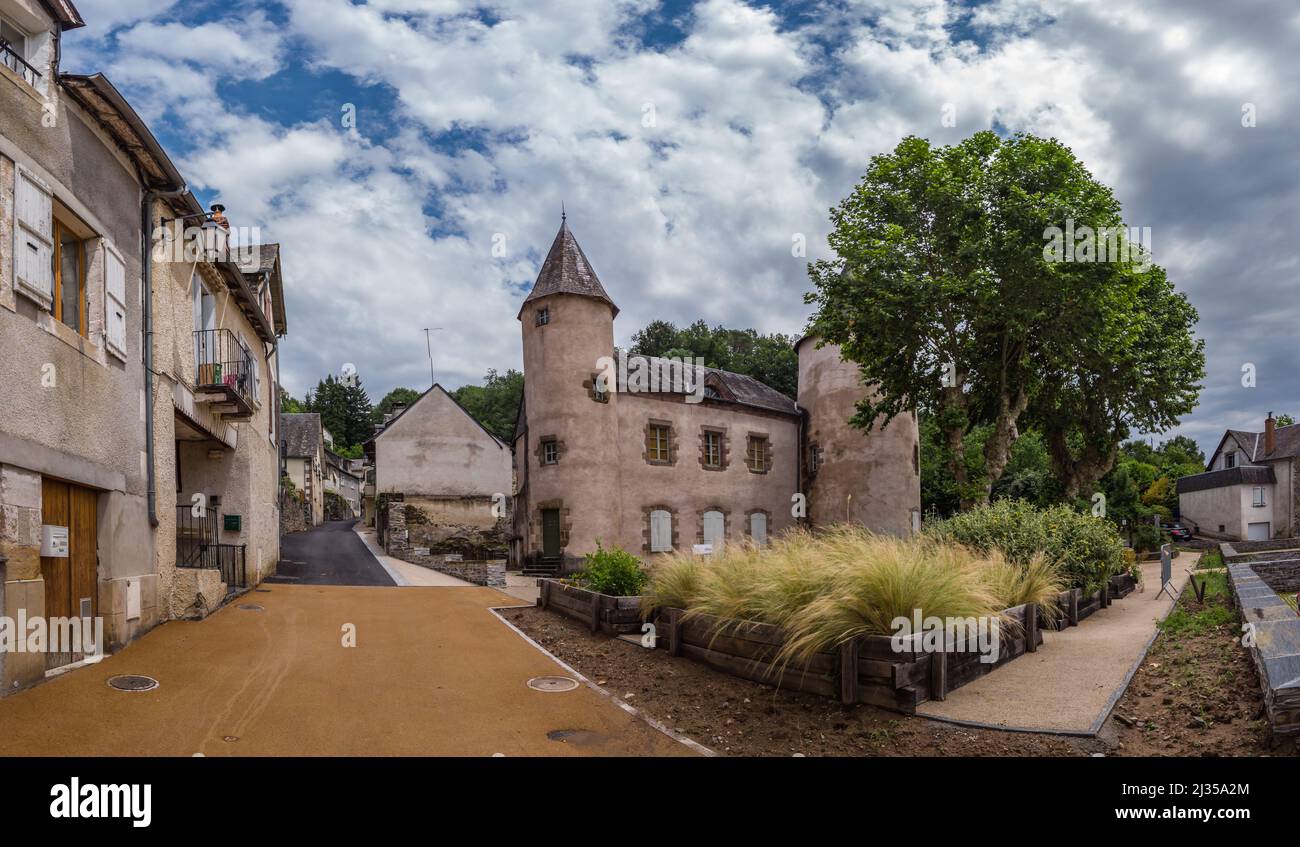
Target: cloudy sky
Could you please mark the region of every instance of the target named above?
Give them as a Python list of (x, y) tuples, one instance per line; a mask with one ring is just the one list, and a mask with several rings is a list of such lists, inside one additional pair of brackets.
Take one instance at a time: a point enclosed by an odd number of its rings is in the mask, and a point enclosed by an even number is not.
[[(353, 362), (375, 402), (394, 386), (428, 387), (424, 327), (433, 327), (436, 377), (448, 387), (479, 380), (487, 369), (520, 366), (518, 308), (559, 225), (560, 207), (618, 306), (617, 343), (656, 318), (798, 333), (807, 317), (805, 261), (826, 256), (827, 209), (850, 190), (869, 159), (911, 133), (949, 144), (983, 128), (1057, 136), (1119, 194), (1130, 226), (1150, 227), (1155, 257), (1199, 309), (1209, 365), (1200, 407), (1180, 428), (1209, 449), (1225, 426), (1259, 429), (1268, 410), (1300, 415), (1300, 308), (1296, 246), (1300, 193), (1300, 9), (1285, 2), (1141, 0), (953, 3), (940, 0), (851, 0), (762, 4), (737, 0), (502, 0), (474, 3), (451, 0), (187, 0), (75, 0), (90, 25), (65, 39), (65, 70), (106, 73), (144, 115), (203, 201), (222, 201), (233, 220), (283, 244), (290, 332), (284, 343), (283, 381), (295, 396)], [(1246, 363), (1255, 367), (1257, 387), (1241, 386)], [(807, 239), (807, 258), (791, 256), (798, 235)]]

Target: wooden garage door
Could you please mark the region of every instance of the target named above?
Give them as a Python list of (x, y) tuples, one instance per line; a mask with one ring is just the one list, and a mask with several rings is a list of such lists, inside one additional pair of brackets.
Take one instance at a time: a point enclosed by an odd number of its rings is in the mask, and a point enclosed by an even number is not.
[[(47, 620), (57, 617), (80, 617), (83, 613), (83, 600), (91, 618), (97, 615), (97, 495), (95, 491), (56, 480), (44, 479), (42, 483), (42, 524), (68, 527), (69, 553), (67, 558), (41, 557), (42, 574), (45, 581), (45, 615)], [(81, 658), (79, 653), (52, 653), (47, 654), (47, 668), (58, 667)]]

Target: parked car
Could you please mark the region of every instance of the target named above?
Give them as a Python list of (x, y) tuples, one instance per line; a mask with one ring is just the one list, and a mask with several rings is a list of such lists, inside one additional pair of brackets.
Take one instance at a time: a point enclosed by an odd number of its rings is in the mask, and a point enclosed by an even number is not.
[(1162, 530), (1168, 533), (1173, 541), (1190, 541), (1193, 536), (1191, 531), (1178, 523), (1161, 523)]

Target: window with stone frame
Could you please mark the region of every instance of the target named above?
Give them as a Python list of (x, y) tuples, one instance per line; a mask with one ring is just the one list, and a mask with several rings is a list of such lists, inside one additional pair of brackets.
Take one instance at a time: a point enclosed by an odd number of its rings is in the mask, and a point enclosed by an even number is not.
[(818, 444), (814, 443), (809, 446), (809, 475), (816, 476), (822, 464), (822, 450)]
[(661, 421), (652, 421), (647, 424), (645, 431), (645, 458), (648, 464), (665, 465), (673, 465), (672, 427), (670, 423)]
[(701, 466), (707, 470), (723, 470), (725, 466), (725, 432), (719, 429), (705, 427), (702, 431), (701, 456)]
[(596, 402), (607, 403), (609, 399), (609, 389), (606, 374), (602, 373), (595, 373), (591, 375), (589, 384), (590, 388), (589, 396)]
[(553, 437), (542, 439), (540, 446), (540, 460), (542, 465), (553, 465), (558, 464), (559, 456), (559, 442)]
[(541, 307), (536, 310), (535, 317), (535, 326), (541, 326), (548, 325), (550, 321), (549, 307)]
[(748, 469), (753, 473), (766, 473), (770, 470), (771, 454), (769, 441), (766, 435), (750, 434), (747, 439), (746, 462)]

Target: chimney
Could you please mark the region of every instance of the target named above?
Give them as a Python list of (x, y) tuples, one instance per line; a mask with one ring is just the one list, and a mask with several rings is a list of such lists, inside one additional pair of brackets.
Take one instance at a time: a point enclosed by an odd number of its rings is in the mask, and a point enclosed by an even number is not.
[(1264, 439), (1264, 450), (1265, 456), (1271, 455), (1275, 449), (1275, 437), (1276, 421), (1271, 410), (1265, 420)]

